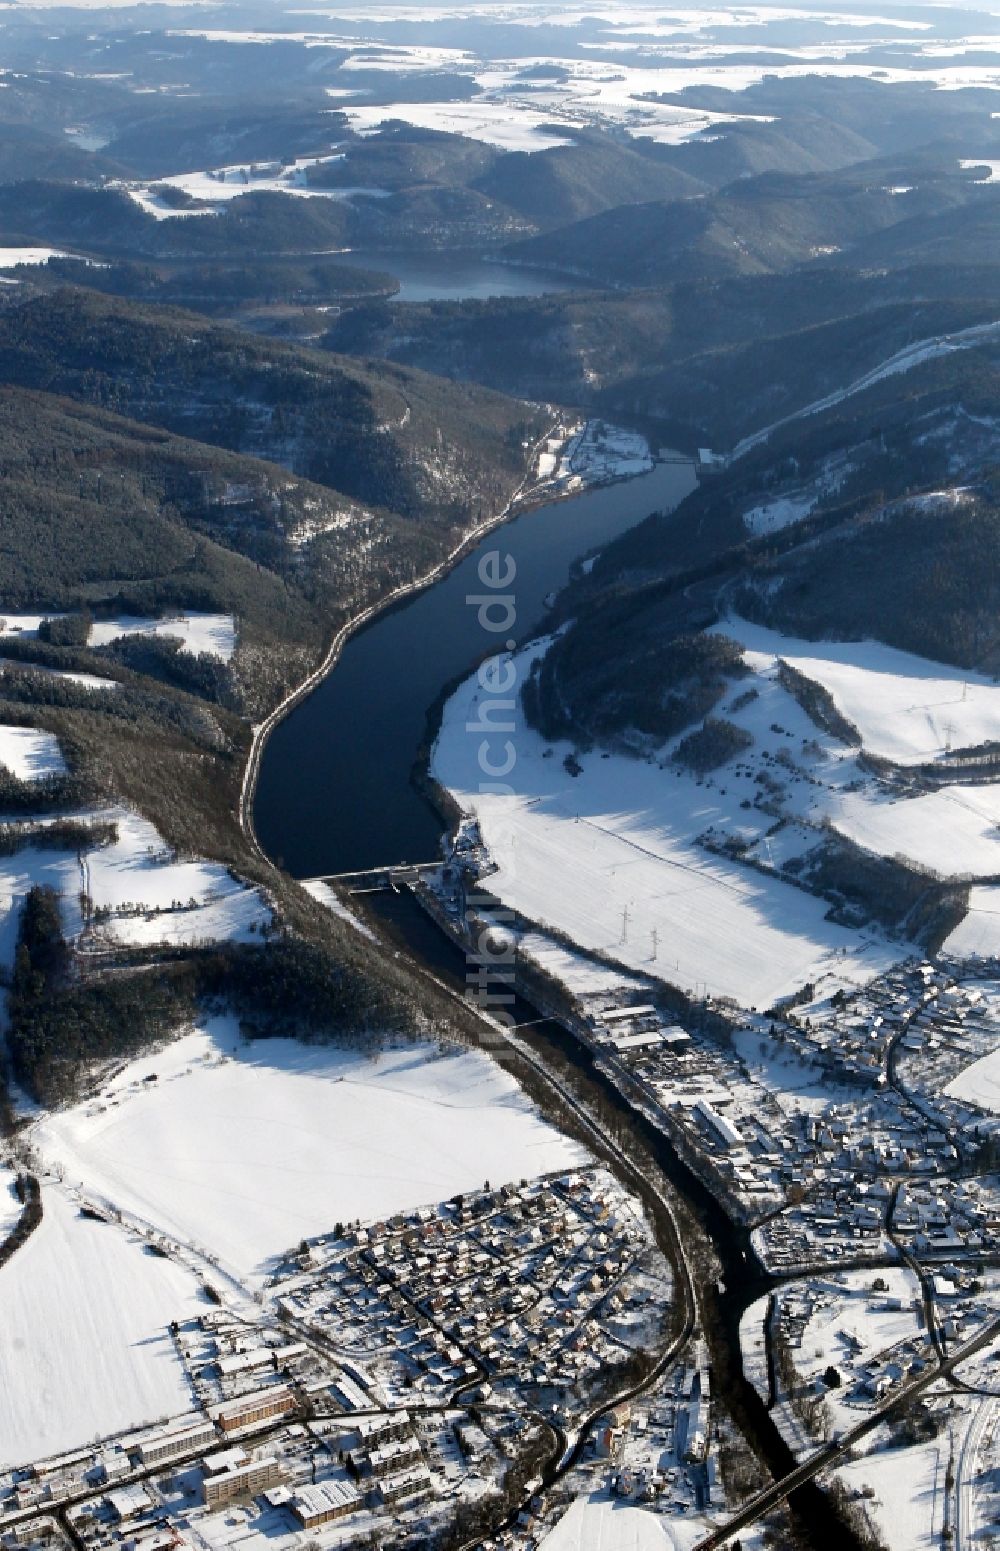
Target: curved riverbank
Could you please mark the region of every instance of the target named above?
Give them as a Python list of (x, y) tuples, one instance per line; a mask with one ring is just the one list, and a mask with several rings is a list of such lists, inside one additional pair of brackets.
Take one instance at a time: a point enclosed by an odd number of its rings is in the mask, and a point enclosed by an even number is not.
[(531, 492), (539, 487), (532, 476), (541, 449), (559, 425), (557, 420), (532, 445), (526, 474), (502, 510), (468, 532), (456, 546), (423, 575), (394, 589), (383, 597), (374, 601), (339, 627), (316, 668), (271, 711), (263, 722), (254, 726), (238, 800), (237, 816), (242, 833), (259, 861), (270, 867), (277, 866), (260, 844), (254, 823), (253, 806), (262, 758), (269, 736), (294, 708), (319, 686), (336, 665), (346, 644), (354, 635), (383, 614), (431, 586), (460, 561), (464, 554), (497, 528), (529, 508)]
[[(586, 490), (570, 499), (547, 499), (549, 493), (526, 479), (502, 513), (469, 536), (424, 577), (366, 609), (339, 632), (316, 672), (258, 730), (243, 803), (244, 821), (260, 849), (298, 878), (364, 871), (437, 856), (442, 826), (434, 808), (410, 781), (426, 729), (425, 713), (445, 684), (466, 673), (509, 634), (524, 640), (544, 625), (549, 595), (563, 588), (579, 555), (601, 548), (653, 512), (676, 505), (696, 484), (694, 465), (657, 463), (648, 474)], [(485, 592), (504, 598), (508, 614), (499, 609), (500, 636), (478, 609)], [(510, 577), (499, 594), (484, 585), (484, 569), (492, 564)]]

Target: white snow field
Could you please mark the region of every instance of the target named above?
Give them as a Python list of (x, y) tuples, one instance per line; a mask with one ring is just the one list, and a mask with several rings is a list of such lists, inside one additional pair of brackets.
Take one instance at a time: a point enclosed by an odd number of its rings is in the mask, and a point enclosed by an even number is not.
[[(161, 178), (151, 184), (124, 186), (128, 195), (148, 213), (161, 220), (217, 213), (222, 204), (250, 193), (269, 192), (305, 197), (344, 200), (360, 195), (375, 198), (386, 197), (387, 191), (376, 188), (325, 188), (310, 186), (305, 178), (308, 167), (343, 159), (343, 152), (332, 155), (299, 158), (286, 166), (279, 162), (249, 163), (182, 173)], [(203, 203), (194, 209), (174, 206), (158, 192), (161, 188), (174, 188)]]
[(624, 973), (613, 965), (608, 965), (571, 950), (553, 939), (538, 932), (528, 932), (519, 939), (518, 950), (522, 957), (529, 959), (555, 978), (581, 1000), (598, 996), (606, 1006), (607, 997), (629, 993), (640, 993), (646, 985), (646, 980)]
[[(259, 892), (235, 881), (221, 864), (202, 860), (175, 861), (154, 826), (140, 816), (122, 809), (106, 815), (118, 824), (118, 838), (113, 844), (86, 853), (85, 886), (95, 909), (109, 910), (113, 915), (100, 929), (125, 943), (193, 943), (205, 940), (244, 940), (271, 920), (271, 912)], [(78, 904), (69, 898), (65, 904), (70, 930), (74, 933), (82, 927)]]
[(757, 536), (778, 531), (809, 516), (817, 504), (819, 497), (812, 493), (775, 497), (744, 511), (743, 520), (752, 535)]
[(142, 1244), (114, 1225), (85, 1219), (58, 1186), (45, 1187), (43, 1222), (6, 1265), (0, 1278), (0, 1464), (5, 1467), (47, 1456), (119, 1430), (187, 1410), (194, 1401), (167, 1327), (172, 1319), (182, 1320), (204, 1310), (205, 1300), (193, 1275), (168, 1260), (149, 1255)]
[(259, 891), (235, 881), (222, 865), (210, 861), (175, 861), (152, 823), (125, 809), (109, 809), (76, 817), (116, 823), (119, 837), (110, 845), (85, 851), (82, 864), (75, 853), (30, 846), (0, 859), (0, 965), (13, 963), (20, 907), (31, 886), (47, 884), (61, 893), (64, 932), (71, 938), (78, 938), (84, 927), (79, 895), (82, 888), (89, 896), (95, 909), (110, 913), (96, 928), (100, 936), (129, 944), (195, 944), (206, 941), (252, 941), (272, 920), (272, 910)]
[(947, 1085), (944, 1091), (946, 1095), (960, 1101), (973, 1104), (993, 1114), (1000, 1114), (1000, 1049), (996, 1049), (967, 1067)]
[(16, 635), (30, 637), (36, 636), (40, 625), (47, 619), (63, 617), (57, 614), (47, 614), (7, 613), (0, 615), (0, 639), (5, 635)]
[[(491, 65), (474, 71), (474, 78), (483, 91), (470, 102), (397, 102), (379, 106), (355, 105), (338, 87), (327, 87), (328, 95), (342, 107), (353, 130), (363, 135), (376, 132), (385, 124), (396, 121), (441, 132), (463, 135), (508, 151), (535, 152), (572, 143), (573, 131), (595, 123), (668, 144), (679, 144), (714, 126), (740, 121), (771, 122), (767, 117), (715, 111), (653, 100), (653, 94), (696, 85), (695, 73), (663, 71), (616, 61), (613, 67), (600, 60), (569, 59), (558, 62), (568, 72), (565, 80), (534, 83), (527, 88), (515, 80), (520, 66)], [(683, 74), (683, 86), (674, 85), (673, 78)]]
[(179, 638), (183, 644), (183, 650), (196, 654), (206, 654), (227, 662), (232, 658), (236, 645), (235, 619), (231, 615), (191, 612), (156, 618), (125, 615), (94, 621), (87, 644), (94, 647), (106, 645), (125, 636), (140, 634)]
[(969, 908), (966, 917), (943, 943), (943, 951), (957, 958), (974, 957), (1000, 957), (1000, 886), (975, 886), (970, 891)]
[(674, 1551), (676, 1542), (658, 1515), (600, 1494), (595, 1494), (576, 1499), (551, 1531), (540, 1543), (540, 1551)]
[(66, 768), (55, 734), (31, 728), (0, 725), (0, 764), (19, 780), (30, 782), (39, 780), (48, 775), (63, 773)]
[(836, 794), (826, 803), (826, 811), (836, 829), (866, 850), (889, 857), (898, 856), (940, 875), (960, 879), (1000, 876), (1000, 785), (968, 786), (954, 785), (911, 798), (868, 792)]
[(0, 967), (9, 969), (13, 966), (17, 943), (21, 909), (25, 898), (31, 888), (43, 884), (52, 887), (64, 897), (63, 913), (64, 927), (67, 913), (65, 903), (80, 889), (80, 873), (75, 854), (27, 847), (10, 856), (0, 857)]
[(16, 1225), (21, 1213), (21, 1205), (15, 1192), (16, 1174), (7, 1164), (0, 1164), (0, 1240), (6, 1237)]
[(770, 495), (742, 512), (743, 522), (754, 536), (778, 531), (809, 516), (823, 498), (838, 491), (853, 470), (853, 463), (844, 453), (837, 453), (825, 458), (817, 471), (809, 481), (777, 495)]
[(770, 1389), (768, 1371), (766, 1324), (770, 1300), (766, 1293), (749, 1304), (742, 1314), (739, 1327), (742, 1362), (745, 1375), (763, 1401), (768, 1404)]
[(23, 246), (19, 247), (0, 247), (0, 270), (11, 269), (21, 265), (40, 266), (47, 264), (50, 258), (67, 258), (73, 256), (63, 251), (41, 246)]
[(986, 676), (937, 663), (872, 641), (851, 642), (811, 641), (790, 637), (734, 616), (712, 628), (741, 642), (749, 651), (781, 658), (828, 690), (840, 712), (856, 727), (867, 751), (901, 765), (931, 762), (952, 750), (971, 748), (1000, 739), (1000, 687)]
[(242, 1042), (231, 1018), (216, 1018), (158, 1053), (130, 1063), (99, 1097), (42, 1119), (31, 1133), (47, 1165), (61, 1164), (68, 1184), (82, 1184), (91, 1198), (113, 1202), (185, 1244), (210, 1250), (231, 1275), (261, 1279), (272, 1258), (304, 1238), (332, 1230), (337, 1221), (377, 1218), (445, 1198), (457, 1191), (579, 1165), (584, 1152), (545, 1123), (510, 1077), (483, 1054), (472, 1051), (438, 1057), (434, 1046), (415, 1045), (374, 1054), (284, 1040)]
[(838, 1469), (837, 1475), (852, 1494), (871, 1486), (875, 1495), (864, 1503), (885, 1540), (896, 1551), (937, 1551), (948, 1511), (949, 1494), (946, 1485), (949, 1463), (949, 1436), (946, 1428), (940, 1436), (929, 1442), (906, 1448), (879, 1448)]
[[(534, 152), (572, 143), (570, 135), (545, 127), (552, 123), (554, 115), (526, 107), (513, 108), (509, 103), (477, 100), (469, 102), (421, 103), (399, 103), (381, 107), (344, 105), (344, 111), (352, 129), (361, 136), (375, 133), (386, 123), (399, 120), (416, 127), (460, 135), (509, 151)], [(340, 97), (339, 90), (331, 87), (330, 96)], [(567, 124), (568, 128), (580, 128), (580, 121)]]
[(117, 691), (120, 686), (116, 680), (104, 678), (87, 673), (55, 669), (15, 659), (0, 657), (0, 677), (9, 672), (21, 674), (37, 675), (45, 678), (62, 680), (82, 688), (103, 691)]
[(986, 172), (986, 176), (980, 178), (975, 181), (985, 184), (991, 184), (1000, 182), (1000, 161), (985, 158), (977, 160), (967, 159), (961, 159), (959, 165), (962, 170), (975, 169)]
[[(515, 762), (501, 783), (484, 775), (479, 761), (483, 732), (475, 730), (488, 700), (475, 677), (465, 682), (448, 701), (433, 758), (433, 775), (453, 793), (464, 812), (477, 814), (488, 851), (499, 869), (488, 876), (489, 891), (536, 924), (563, 932), (583, 949), (604, 954), (620, 966), (678, 984), (693, 993), (733, 996), (745, 1005), (764, 1007), (811, 981), (827, 988), (863, 983), (902, 954), (879, 936), (843, 928), (826, 919), (828, 904), (787, 883), (711, 853), (696, 844), (696, 838), (715, 826), (752, 841), (763, 837), (774, 821), (757, 810), (743, 812), (740, 799), (756, 792), (751, 775), (739, 777), (728, 766), (716, 781), (701, 781), (655, 759), (635, 759), (593, 751), (580, 757), (581, 773), (574, 778), (563, 767), (570, 745), (556, 744), (546, 758), (546, 743), (523, 723), (519, 709), (500, 713), (516, 723), (510, 737)], [(764, 693), (734, 719), (754, 728), (761, 748), (785, 738), (770, 731), (774, 702)], [(818, 730), (777, 682), (761, 684), (780, 698), (787, 727), (816, 742)], [(834, 771), (840, 761), (854, 774), (851, 752), (829, 738), (825, 743)], [(506, 730), (486, 740), (489, 760), (505, 759)], [(543, 642), (514, 659), (520, 682)]]

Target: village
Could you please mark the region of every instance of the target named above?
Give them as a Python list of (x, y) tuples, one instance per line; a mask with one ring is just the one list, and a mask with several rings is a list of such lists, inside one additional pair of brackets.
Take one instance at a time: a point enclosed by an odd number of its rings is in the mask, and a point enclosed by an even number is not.
[[(205, 1312), (171, 1326), (171, 1338), (198, 1404), (187, 1413), (0, 1474), (0, 1543), (12, 1551), (69, 1546), (93, 1551), (202, 1551), (250, 1541), (333, 1547), (373, 1535), (422, 1544), (462, 1513), (521, 1490), (532, 1469), (575, 1437), (585, 1418), (600, 1418), (587, 1432), (588, 1454), (619, 1469), (631, 1408), (614, 1406), (600, 1419), (601, 1400), (644, 1374), (671, 1318), (671, 1274), (634, 1199), (602, 1167), (591, 1167), (482, 1189), (384, 1221), (349, 1225), (299, 1245), (275, 1268), (257, 1321), (207, 1286)], [(707, 1370), (703, 1349), (698, 1373), (670, 1372), (677, 1398), (650, 1428), (644, 1466), (621, 1468), (620, 1491), (693, 1505), (708, 1492)], [(659, 1468), (665, 1448), (674, 1464)]]
[(669, 1270), (632, 1202), (606, 1171), (594, 1169), (463, 1195), (436, 1212), (429, 1209), (356, 1230), (344, 1245), (310, 1244), (302, 1256), (303, 1269), (278, 1283), (278, 1307), (285, 1316), (331, 1334), (364, 1363), (380, 1394), (395, 1404), (443, 1404), (463, 1395), (481, 1401), (527, 1394), (546, 1417), (566, 1422), (609, 1373), (634, 1361), (645, 1346), (655, 1344), (670, 1304)]
[[(851, 1260), (879, 1264), (894, 1255), (892, 1209), (897, 1193), (927, 1181), (939, 1236), (952, 1214), (941, 1202), (958, 1172), (986, 1173), (1000, 1155), (1000, 1115), (989, 1107), (991, 1093), (1000, 1113), (1000, 965), (988, 959), (961, 961), (944, 956), (901, 963), (857, 990), (818, 996), (813, 987), (761, 1014), (709, 995), (680, 1012), (655, 981), (632, 977), (616, 991), (599, 986), (575, 993), (568, 1015), (575, 1035), (591, 1052), (596, 1068), (656, 1125), (737, 1222), (750, 1228), (763, 1267), (777, 1273)], [(474, 821), (458, 829), (452, 856), (436, 874), (423, 874), (416, 895), (452, 933), (484, 931), (497, 918), (488, 896), (489, 862)], [(959, 1213), (940, 1244), (976, 1252), (991, 1224), (997, 1183), (986, 1177), (967, 1193), (976, 1204)], [(512, 945), (503, 960), (508, 978), (538, 996), (538, 978), (520, 946), (530, 931), (533, 955), (545, 934), (516, 920), (504, 928)]]

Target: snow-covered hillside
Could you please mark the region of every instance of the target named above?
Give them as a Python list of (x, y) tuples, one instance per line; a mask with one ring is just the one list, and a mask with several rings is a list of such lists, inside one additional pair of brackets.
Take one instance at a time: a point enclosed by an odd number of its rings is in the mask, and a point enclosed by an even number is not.
[(927, 763), (953, 751), (1000, 741), (1000, 685), (985, 675), (946, 666), (872, 641), (851, 642), (811, 641), (790, 637), (740, 618), (731, 618), (714, 628), (742, 643), (750, 652), (781, 659), (828, 690), (841, 714), (856, 728), (867, 751), (900, 765)]
[[(484, 698), (474, 678), (463, 684), (448, 703), (432, 761), (433, 774), (480, 823), (484, 840), (498, 870), (489, 876), (489, 887), (507, 906), (632, 970), (666, 979), (696, 993), (731, 996), (748, 1005), (765, 1006), (809, 981), (834, 987), (863, 982), (893, 962), (894, 950), (877, 935), (850, 930), (827, 920), (827, 904), (784, 882), (705, 851), (695, 841), (715, 824), (728, 824), (749, 842), (761, 838), (774, 821), (740, 807), (744, 791), (757, 792), (751, 778), (731, 784), (732, 771), (710, 785), (656, 759), (643, 760), (593, 751), (579, 756), (580, 774), (569, 776), (562, 761), (572, 752), (568, 744), (549, 746), (519, 719), (515, 737), (516, 765), (507, 777), (512, 793), (489, 791), (479, 763), (479, 735), (467, 732)], [(773, 714), (760, 700), (743, 713), (765, 737)], [(817, 731), (785, 692), (780, 692), (797, 722), (798, 742)], [(526, 673), (537, 646), (516, 660), (521, 676)], [(833, 760), (851, 756), (842, 748)]]
[(730, 462), (735, 461), (764, 442), (777, 430), (798, 420), (810, 417), (832, 408), (876, 385), (887, 378), (906, 373), (924, 363), (959, 351), (993, 343), (1000, 337), (1000, 320), (913, 342), (901, 349), (876, 367), (839, 389), (746, 437), (737, 443), (730, 456)]
[(148, 635), (180, 639), (184, 651), (212, 656), (224, 661), (230, 661), (236, 646), (236, 630), (233, 615), (189, 612), (159, 617), (146, 617), (123, 615), (97, 620), (92, 625), (88, 645), (101, 646), (130, 635)]
[[(131, 811), (117, 808), (73, 816), (117, 827), (116, 840), (82, 852), (28, 846), (0, 858), (0, 965), (13, 963), (21, 905), (27, 892), (36, 885), (49, 885), (61, 895), (64, 933), (76, 941), (86, 927), (96, 939), (138, 945), (252, 940), (273, 921), (272, 909), (260, 892), (235, 880), (221, 864), (201, 860), (183, 861), (176, 859), (151, 823)], [(81, 893), (90, 901), (85, 915)]]
[(35, 729), (12, 726), (0, 726), (0, 765), (21, 781), (37, 781), (47, 775), (62, 773), (66, 768), (57, 740), (53, 734)]
[(382, 1217), (466, 1190), (578, 1164), (583, 1152), (544, 1122), (509, 1076), (477, 1051), (439, 1056), (434, 1046), (412, 1045), (372, 1055), (371, 1046), (355, 1051), (275, 1039), (245, 1044), (231, 1018), (215, 1018), (158, 1053), (130, 1062), (95, 1098), (41, 1120), (32, 1133), (41, 1155), (73, 1184), (162, 1229), (181, 1243), (212, 1250), (228, 1271), (242, 1278), (260, 1279), (271, 1260), (305, 1237), (333, 1230), (335, 1222)]
[[(867, 751), (906, 767), (944, 757), (950, 747), (1000, 741), (1000, 688), (981, 676), (968, 675), (874, 643), (804, 642), (731, 618), (715, 628), (743, 645), (747, 676), (734, 679), (715, 710), (747, 745), (717, 769), (700, 775), (673, 760), (679, 737), (642, 759), (598, 749), (576, 752), (566, 743), (549, 746), (520, 720), (511, 741), (516, 757), (503, 791), (482, 775), (478, 721), (488, 696), (470, 679), (447, 703), (432, 770), (467, 812), (476, 814), (495, 872), (489, 873), (489, 890), (523, 916), (634, 972), (675, 983), (692, 993), (731, 996), (744, 1006), (766, 1006), (810, 982), (827, 995), (839, 984), (859, 984), (914, 949), (904, 939), (891, 944), (881, 931), (852, 929), (830, 920), (827, 900), (807, 892), (810, 872), (838, 835), (876, 856), (904, 861), (928, 878), (961, 882), (1000, 877), (1000, 786), (951, 783), (917, 794), (882, 780), (863, 760)], [(1000, 949), (999, 891), (988, 886), (972, 890), (970, 914), (946, 942), (950, 953), (986, 953)], [(831, 696), (836, 707), (860, 734), (861, 748), (818, 726), (783, 675), (785, 663)], [(514, 660), (520, 682), (545, 642)], [(555, 973), (584, 982), (569, 960)]]
[(189, 1408), (193, 1399), (169, 1331), (169, 1323), (201, 1312), (207, 1305), (196, 1278), (173, 1262), (148, 1255), (142, 1242), (112, 1224), (81, 1217), (78, 1205), (56, 1184), (45, 1186), (43, 1222), (4, 1268), (0, 1286), (0, 1393), (0, 1465), (18, 1464)]

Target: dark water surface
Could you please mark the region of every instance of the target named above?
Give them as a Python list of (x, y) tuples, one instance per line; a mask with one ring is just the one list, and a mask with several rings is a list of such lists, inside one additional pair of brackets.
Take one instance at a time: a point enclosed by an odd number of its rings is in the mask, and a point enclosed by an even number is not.
[(565, 584), (573, 560), (623, 533), (652, 512), (674, 506), (696, 485), (691, 464), (658, 464), (650, 474), (537, 508), (495, 529), (443, 579), (397, 608), (379, 617), (348, 642), (338, 663), (323, 683), (278, 726), (265, 746), (253, 813), (260, 844), (295, 876), (310, 877), (436, 857), (442, 822), (410, 780), (424, 732), (427, 711), (445, 687), (505, 640), (485, 633), (467, 596), (485, 593), (477, 571), (481, 557), (494, 552), (513, 558), (517, 573), (510, 587), (517, 611), (512, 637), (526, 641), (545, 617), (545, 597)]
[(411, 253), (358, 249), (344, 253), (343, 263), (352, 267), (391, 274), (400, 282), (400, 289), (394, 300), (414, 303), (435, 300), (484, 300), (491, 297), (534, 296), (580, 288), (580, 283), (564, 276), (515, 265), (509, 265), (473, 254), (443, 252)]

